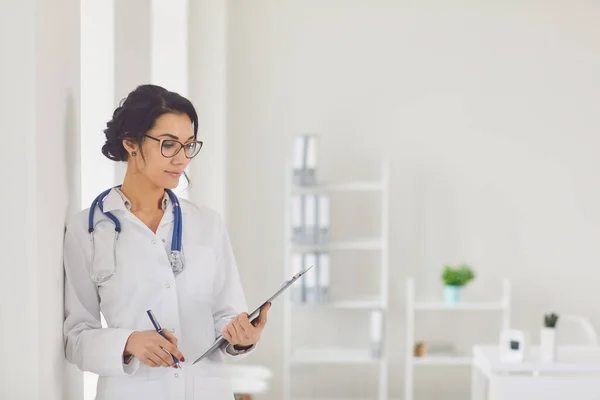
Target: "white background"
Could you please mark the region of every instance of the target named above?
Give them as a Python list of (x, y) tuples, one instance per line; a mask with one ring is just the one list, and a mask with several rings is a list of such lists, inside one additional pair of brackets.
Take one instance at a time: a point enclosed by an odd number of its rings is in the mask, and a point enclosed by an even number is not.
[[(598, 282), (600, 278), (600, 191), (597, 182), (600, 119), (597, 114), (600, 103), (600, 3), (585, 1), (523, 1), (515, 2), (477, 1), (305, 0), (282, 2), (266, 1), (230, 2), (228, 100), (228, 201), (232, 236), (251, 304), (258, 302), (263, 286), (276, 284), (282, 276), (284, 158), (291, 154), (291, 135), (308, 131), (321, 133), (320, 176), (338, 179), (375, 176), (380, 158), (391, 158), (391, 271), (390, 292), (392, 298), (390, 396), (402, 396), (404, 330), (403, 309), (405, 276), (415, 275), (428, 298), (441, 297), (439, 273), (444, 263), (470, 262), (480, 276), (464, 296), (478, 298), (499, 296), (499, 277), (510, 277), (514, 287), (513, 326), (527, 330), (536, 343), (543, 312), (553, 310), (590, 316), (598, 328)], [(374, 393), (373, 367), (294, 369), (295, 393), (358, 396)], [(420, 319), (418, 337), (439, 338), (441, 332), (465, 345), (473, 341), (497, 342), (500, 315), (455, 315)], [(465, 398), (469, 369), (417, 369), (417, 393), (432, 398)], [(281, 308), (275, 307), (265, 341), (253, 362), (265, 361), (278, 375), (282, 364)], [(369, 320), (360, 314), (337, 314), (339, 319), (327, 326), (298, 326), (300, 332), (319, 332), (346, 342), (348, 336), (360, 339), (355, 324)], [(333, 224), (349, 232), (371, 229), (370, 211), (365, 210), (362, 218), (332, 211)], [(332, 264), (332, 285), (340, 268), (355, 271), (358, 285), (375, 267)]]
[[(498, 278), (509, 277), (514, 284), (513, 327), (526, 329), (535, 343), (544, 311), (589, 315), (598, 328), (597, 286), (600, 192), (596, 184), (600, 94), (600, 3), (589, 1), (497, 1), (287, 0), (228, 1), (228, 7), (189, 7), (188, 82), (203, 125), (214, 147), (214, 163), (198, 162), (192, 195), (218, 209), (224, 209), (250, 305), (257, 303), (267, 287), (278, 285), (282, 277), (284, 161), (290, 153), (292, 135), (309, 131), (320, 133), (320, 178), (345, 179), (376, 177), (379, 160), (386, 157), (392, 162), (391, 235), (391, 396), (399, 397), (402, 391), (404, 278), (415, 274), (425, 297), (440, 296), (439, 270), (444, 263), (471, 262), (479, 278), (464, 294), (468, 299), (497, 295)], [(2, 98), (2, 208), (7, 214), (2, 234), (2, 349), (3, 366), (0, 393), (13, 397), (65, 399), (62, 369), (52, 368), (61, 360), (62, 232), (65, 216), (78, 208), (85, 143), (79, 144), (79, 9), (77, 1), (19, 1), (2, 10), (2, 54), (12, 54), (0, 67), (5, 94)], [(373, 367), (346, 367), (337, 369), (302, 368), (294, 372), (295, 390), (306, 395), (363, 396), (374, 392)], [(151, 45), (145, 42), (124, 50), (122, 38), (116, 46), (114, 75), (95, 99), (102, 104), (101, 122), (110, 118), (105, 105), (133, 89), (137, 73), (141, 84), (151, 78)], [(419, 338), (437, 338), (440, 331), (466, 348), (473, 341), (497, 341), (495, 316), (454, 316), (423, 318)], [(274, 371), (272, 399), (281, 399), (282, 333), (281, 307), (274, 307), (263, 342), (247, 363), (263, 363)], [(464, 398), (469, 371), (441, 369), (417, 372), (422, 398)], [(377, 209), (368, 208), (369, 198), (336, 207), (331, 213), (337, 236), (376, 232)], [(310, 324), (298, 327), (298, 341), (311, 339), (304, 332), (318, 332), (333, 342), (361, 343), (366, 315), (340, 314), (335, 325)], [(348, 262), (332, 264), (332, 280), (343, 271), (357, 282), (369, 282), (374, 260), (366, 258), (358, 266)], [(149, 32), (150, 10), (140, 13), (139, 30), (125, 22), (133, 9), (126, 9), (115, 18), (116, 33)], [(326, 315), (314, 314), (316, 321), (326, 321)], [(76, 390), (77, 380), (70, 380), (67, 387)], [(213, 25), (201, 23), (208, 14)]]

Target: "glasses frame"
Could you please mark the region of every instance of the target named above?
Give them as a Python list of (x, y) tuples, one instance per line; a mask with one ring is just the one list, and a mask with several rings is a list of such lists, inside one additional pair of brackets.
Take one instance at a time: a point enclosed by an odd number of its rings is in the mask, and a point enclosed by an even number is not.
[[(201, 150), (203, 146), (203, 141), (197, 140), (184, 144), (175, 139), (157, 138), (151, 136), (145, 133), (144, 136), (153, 140), (159, 142), (160, 147), (161, 155), (166, 158), (172, 158), (176, 156), (184, 148), (184, 154), (186, 158), (191, 159), (198, 155)], [(180, 145), (180, 148), (172, 155), (168, 156), (163, 153), (163, 142), (168, 141), (176, 143)], [(191, 143), (197, 143), (200, 147), (195, 155), (191, 156), (192, 157), (188, 156), (185, 150), (185, 146), (189, 145)]]

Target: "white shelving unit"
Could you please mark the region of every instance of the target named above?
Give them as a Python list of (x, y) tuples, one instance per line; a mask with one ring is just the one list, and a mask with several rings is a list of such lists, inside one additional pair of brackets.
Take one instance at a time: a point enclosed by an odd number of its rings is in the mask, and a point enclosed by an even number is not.
[(333, 348), (321, 348), (317, 349), (303, 348), (295, 349), (292, 355), (292, 364), (376, 364), (380, 361), (371, 357), (368, 349)]
[(415, 280), (411, 278), (406, 281), (406, 348), (405, 371), (405, 395), (404, 400), (414, 400), (414, 366), (425, 366), (452, 367), (471, 366), (473, 359), (472, 355), (446, 354), (436, 354), (414, 357), (415, 331), (415, 312), (498, 312), (501, 323), (500, 329), (508, 329), (510, 325), (510, 283), (507, 279), (502, 281), (502, 292), (501, 299), (497, 301), (475, 302), (460, 302), (455, 305), (448, 305), (442, 302), (418, 301), (415, 294)]
[(292, 252), (325, 252), (341, 250), (373, 250), (371, 251), (383, 250), (384, 244), (381, 239), (373, 238), (375, 239), (360, 239), (352, 241), (334, 242), (323, 245), (293, 245), (291, 248)]
[[(357, 365), (371, 365), (378, 370), (378, 389), (371, 399), (388, 400), (388, 357), (386, 350), (388, 319), (388, 302), (389, 258), (388, 253), (389, 189), (389, 168), (386, 160), (381, 165), (381, 175), (379, 181), (364, 181), (341, 183), (324, 183), (308, 187), (296, 187), (292, 185), (290, 168), (286, 168), (286, 187), (284, 225), (285, 239), (285, 279), (292, 275), (291, 257), (293, 253), (312, 252), (375, 251), (380, 253), (380, 273), (379, 292), (369, 297), (362, 297), (339, 300), (333, 300), (329, 303), (310, 305), (292, 303), (290, 291), (286, 291), (284, 295), (284, 400), (296, 400), (300, 397), (293, 395), (291, 386), (295, 367), (303, 365), (325, 365), (330, 368)], [(361, 238), (340, 242), (332, 242), (322, 245), (296, 245), (292, 243), (292, 230), (290, 214), (292, 196), (300, 194), (320, 194), (339, 193), (350, 196), (362, 192), (371, 192), (380, 194), (380, 203), (375, 205), (381, 208), (380, 236), (373, 238)], [(332, 309), (332, 314), (336, 310), (355, 310), (359, 312), (378, 310), (383, 311), (383, 322), (384, 330), (381, 357), (375, 358), (371, 356), (368, 343), (359, 344), (354, 348), (309, 348), (293, 346), (292, 331), (299, 328), (293, 321), (293, 310), (299, 307), (321, 308), (326, 307)], [(364, 321), (364, 329), (369, 330), (369, 318), (366, 314), (360, 321)], [(332, 263), (332, 270), (339, 266)], [(329, 285), (334, 286), (336, 281), (331, 281)], [(331, 230), (335, 230), (334, 224)]]

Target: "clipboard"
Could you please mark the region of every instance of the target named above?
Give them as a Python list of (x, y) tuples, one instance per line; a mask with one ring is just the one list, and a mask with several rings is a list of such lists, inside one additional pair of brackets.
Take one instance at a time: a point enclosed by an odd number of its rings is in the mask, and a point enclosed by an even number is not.
[[(288, 280), (284, 281), (274, 294), (273, 294), (259, 306), (250, 314), (249, 313), (248, 317), (252, 324), (255, 319), (259, 315), (261, 307), (270, 302), (271, 302), (287, 289), (290, 286), (300, 278), (314, 266), (312, 264), (311, 266), (302, 271), (299, 272), (292, 277)], [(208, 350), (192, 363), (192, 365), (196, 364), (222, 345), (226, 340), (222, 335), (217, 338), (212, 346)]]

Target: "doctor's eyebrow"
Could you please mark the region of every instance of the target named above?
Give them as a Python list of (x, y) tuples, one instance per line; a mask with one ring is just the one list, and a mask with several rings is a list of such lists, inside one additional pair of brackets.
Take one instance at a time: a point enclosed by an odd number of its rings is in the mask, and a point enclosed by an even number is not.
[[(179, 140), (179, 137), (175, 135), (169, 133), (165, 133), (157, 136), (160, 137), (167, 137), (172, 138), (176, 140)], [(194, 139), (196, 137), (193, 135), (186, 140), (187, 141)]]

